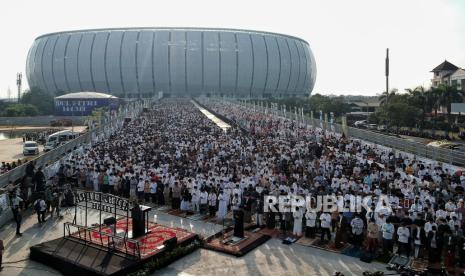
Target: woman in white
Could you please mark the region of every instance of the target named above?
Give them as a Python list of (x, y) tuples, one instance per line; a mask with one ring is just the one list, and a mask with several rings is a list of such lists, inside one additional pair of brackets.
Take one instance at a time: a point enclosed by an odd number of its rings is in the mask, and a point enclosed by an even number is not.
[(302, 234), (302, 213), (298, 206), (297, 208), (296, 206), (295, 211), (293, 214), (294, 219), (293, 234), (293, 235), (297, 236), (301, 236)]
[(223, 195), (223, 191), (220, 191), (220, 193), (218, 197), (219, 204), (219, 208), (217, 214), (218, 219), (224, 219), (227, 213), (227, 203), (224, 193)]

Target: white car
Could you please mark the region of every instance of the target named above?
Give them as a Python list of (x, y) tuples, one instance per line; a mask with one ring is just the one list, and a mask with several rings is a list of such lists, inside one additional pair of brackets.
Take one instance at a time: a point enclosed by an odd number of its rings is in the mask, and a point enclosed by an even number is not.
[(35, 155), (39, 154), (39, 150), (38, 145), (35, 141), (26, 141), (23, 146), (23, 155)]
[(360, 121), (356, 121), (354, 124), (355, 127), (366, 127), (367, 123), (367, 122), (366, 120), (362, 120)]

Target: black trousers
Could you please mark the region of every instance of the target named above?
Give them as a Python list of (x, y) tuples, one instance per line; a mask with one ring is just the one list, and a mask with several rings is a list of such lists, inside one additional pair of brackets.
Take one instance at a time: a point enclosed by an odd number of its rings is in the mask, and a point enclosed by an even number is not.
[(37, 211), (38, 222), (41, 223), (41, 222), (45, 222), (45, 212), (47, 211)]
[(172, 198), (172, 209), (179, 209), (180, 207), (180, 198)]
[(354, 234), (353, 235), (353, 245), (360, 247), (362, 245), (363, 239), (363, 233), (358, 235)]
[(389, 252), (393, 252), (393, 243), (392, 239), (384, 239), (383, 237), (383, 252), (385, 253)]
[(13, 209), (13, 214), (16, 225), (16, 234), (20, 234), (21, 221), (22, 221), (21, 215), (20, 215), (18, 210), (17, 209)]
[(215, 216), (216, 210), (216, 206), (209, 206), (209, 213), (211, 217)]
[(321, 241), (325, 241), (324, 240), (325, 235), (327, 235), (328, 241), (332, 240), (331, 239), (330, 228), (323, 228), (322, 226), (321, 231)]
[(401, 255), (403, 252), (408, 258), (410, 251), (410, 245), (409, 243), (405, 243), (399, 242), (398, 245), (398, 255)]
[(157, 194), (155, 193), (151, 193), (151, 197), (152, 203), (157, 203)]
[(315, 238), (315, 227), (306, 226), (305, 233), (305, 237), (310, 238)]

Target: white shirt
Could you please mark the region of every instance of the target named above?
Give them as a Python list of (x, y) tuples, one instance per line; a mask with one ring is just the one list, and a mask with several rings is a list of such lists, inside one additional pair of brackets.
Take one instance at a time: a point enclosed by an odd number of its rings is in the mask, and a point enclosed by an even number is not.
[(200, 203), (203, 204), (207, 204), (208, 200), (208, 194), (205, 190), (204, 192), (201, 192), (200, 195)]
[(408, 243), (408, 240), (410, 236), (410, 232), (408, 228), (406, 227), (400, 226), (397, 231), (398, 237), (398, 241), (402, 243)]
[(139, 192), (143, 192), (144, 190), (144, 181), (139, 181), (137, 185), (137, 191)]
[(216, 206), (216, 201), (217, 197), (215, 193), (210, 193), (208, 197), (209, 205), (212, 206)]
[(320, 215), (321, 227), (324, 228), (330, 228), (331, 226), (331, 215), (326, 213), (324, 213)]
[(150, 187), (150, 192), (153, 194), (155, 194), (157, 190), (157, 183), (155, 182), (151, 182)]
[(311, 227), (315, 227), (316, 223), (316, 216), (317, 216), (315, 212), (306, 212), (305, 216), (306, 220), (306, 226)]

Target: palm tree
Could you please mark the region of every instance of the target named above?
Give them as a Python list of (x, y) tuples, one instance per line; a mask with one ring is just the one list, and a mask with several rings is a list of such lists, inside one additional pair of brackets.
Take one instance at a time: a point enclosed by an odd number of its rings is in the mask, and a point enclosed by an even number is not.
[(397, 89), (392, 89), (389, 93), (385, 91), (379, 97), (380, 105), (382, 106), (386, 105), (389, 101), (398, 91)]
[(432, 87), (428, 90), (427, 90), (425, 95), (426, 97), (426, 103), (427, 109), (433, 111), (434, 109), (434, 116), (437, 117), (437, 113), (440, 106), (439, 99), (441, 92), (438, 88)]
[(438, 91), (440, 92), (438, 100), (441, 105), (446, 107), (447, 111), (447, 120), (450, 124), (452, 121), (451, 108), (451, 104), (455, 102), (462, 102), (464, 96), (462, 92), (458, 90), (455, 86), (445, 85), (441, 84), (440, 86), (439, 84)]
[(422, 114), (420, 117), (420, 124), (421, 128), (423, 127), (425, 119), (426, 113), (428, 112), (427, 99), (427, 92), (423, 86), (419, 86), (414, 89), (405, 89), (409, 96), (409, 100), (412, 105), (422, 110)]

